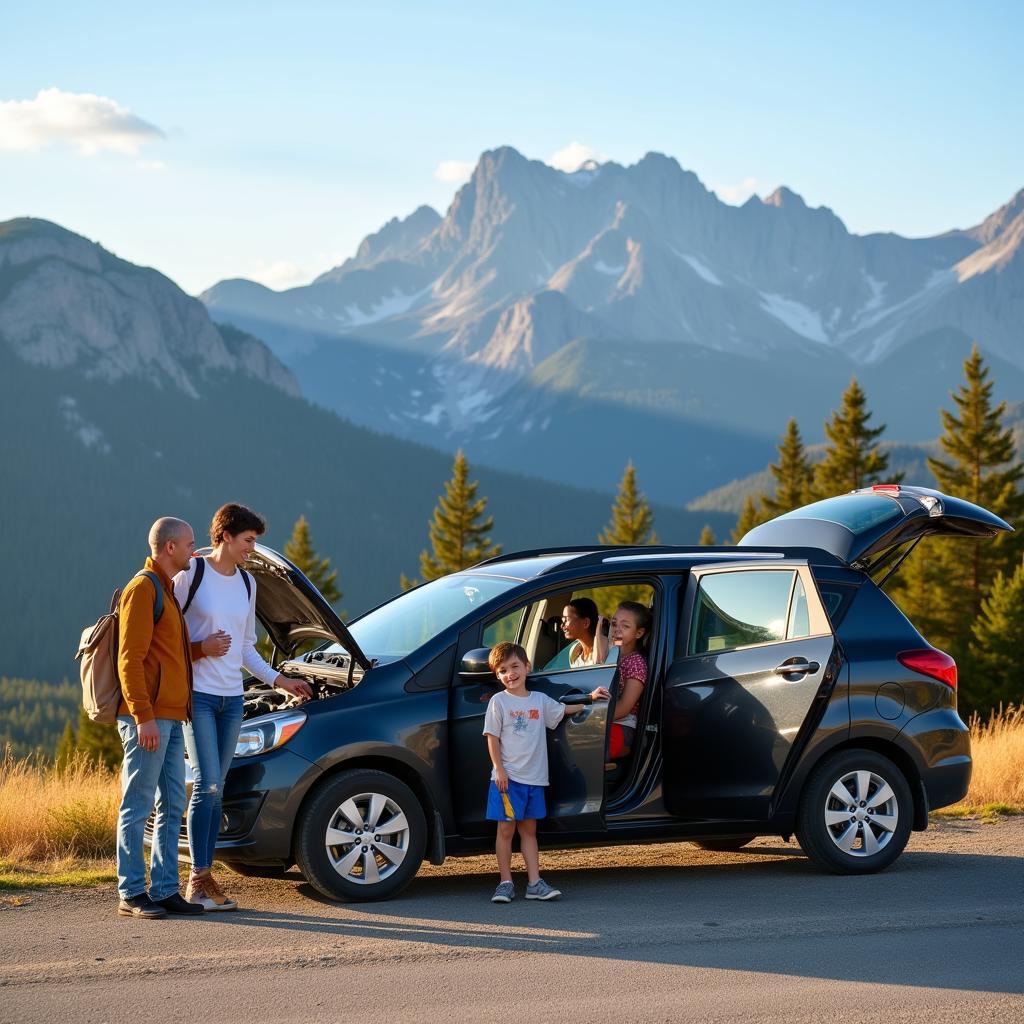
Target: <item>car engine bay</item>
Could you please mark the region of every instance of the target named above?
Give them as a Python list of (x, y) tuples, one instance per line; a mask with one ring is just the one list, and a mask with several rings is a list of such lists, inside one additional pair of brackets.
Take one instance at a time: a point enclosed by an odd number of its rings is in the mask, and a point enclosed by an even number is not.
[[(313, 700), (324, 700), (338, 695), (355, 687), (364, 675), (364, 670), (354, 663), (346, 652), (328, 650), (314, 650), (298, 658), (287, 660), (279, 666), (280, 673), (290, 678), (304, 679), (309, 685), (313, 693)], [(276, 711), (286, 710), (307, 703), (300, 698), (277, 690), (273, 686), (251, 677), (244, 682), (243, 719), (247, 720)]]

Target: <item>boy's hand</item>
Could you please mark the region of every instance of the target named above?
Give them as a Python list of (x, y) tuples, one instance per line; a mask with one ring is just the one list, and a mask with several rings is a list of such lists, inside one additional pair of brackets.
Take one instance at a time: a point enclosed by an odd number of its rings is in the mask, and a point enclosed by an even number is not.
[(504, 793), (508, 792), (508, 784), (509, 780), (507, 774), (503, 768), (496, 768), (495, 773), (495, 782), (499, 792)]
[(596, 687), (591, 693), (591, 697), (593, 701), (605, 701), (610, 700), (611, 696), (610, 691), (604, 687)]

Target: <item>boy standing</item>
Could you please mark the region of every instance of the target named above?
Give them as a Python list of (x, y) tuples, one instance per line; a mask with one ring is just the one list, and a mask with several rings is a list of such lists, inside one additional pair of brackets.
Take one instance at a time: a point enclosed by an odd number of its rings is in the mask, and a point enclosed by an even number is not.
[[(484, 733), (493, 767), (488, 795), (487, 819), (497, 821), (496, 853), (500, 879), (491, 902), (508, 903), (516, 896), (511, 876), (511, 849), (513, 837), (518, 826), (521, 850), (528, 872), (527, 899), (548, 900), (558, 898), (562, 893), (540, 878), (536, 823), (546, 815), (544, 789), (548, 784), (546, 729), (555, 729), (565, 716), (581, 711), (584, 704), (564, 705), (541, 693), (526, 690), (526, 681), (530, 666), (526, 651), (518, 644), (503, 642), (491, 649), (488, 664), (505, 689), (490, 698), (485, 716)], [(610, 699), (608, 690), (600, 686), (591, 693), (591, 700)]]

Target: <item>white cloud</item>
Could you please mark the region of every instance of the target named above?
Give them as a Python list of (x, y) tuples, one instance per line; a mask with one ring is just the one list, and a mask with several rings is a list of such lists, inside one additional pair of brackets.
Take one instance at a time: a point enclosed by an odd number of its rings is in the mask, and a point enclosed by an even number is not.
[(440, 161), (433, 175), (437, 180), (448, 183), (460, 184), (468, 180), (471, 176), (474, 168), (474, 164), (466, 161), (452, 160)]
[(281, 290), (309, 283), (313, 275), (306, 269), (292, 262), (283, 260), (271, 262), (258, 261), (256, 269), (245, 275), (250, 279), (275, 290)]
[(567, 173), (572, 173), (589, 160), (593, 160), (599, 163), (606, 162), (610, 158), (605, 154), (589, 146), (584, 145), (574, 140), (567, 146), (555, 152), (548, 158), (547, 163), (554, 168)]
[(85, 155), (93, 155), (104, 150), (130, 155), (137, 155), (142, 145), (165, 138), (161, 129), (135, 115), (127, 108), (108, 98), (88, 93), (74, 94), (55, 88), (41, 89), (35, 99), (0, 101), (0, 150), (31, 151), (41, 149), (54, 140), (63, 141)]
[(737, 184), (726, 184), (720, 183), (712, 185), (712, 189), (722, 201), (735, 205), (741, 204), (757, 191), (759, 183), (755, 177), (749, 177)]

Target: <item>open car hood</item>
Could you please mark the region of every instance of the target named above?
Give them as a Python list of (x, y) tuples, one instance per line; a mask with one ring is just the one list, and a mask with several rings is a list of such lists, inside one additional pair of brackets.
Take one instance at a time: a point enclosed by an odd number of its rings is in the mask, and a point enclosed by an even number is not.
[(991, 537), (1014, 528), (999, 517), (979, 506), (933, 489), (883, 483), (801, 507), (754, 528), (740, 540), (739, 546), (779, 546), (816, 548), (828, 551), (849, 566), (868, 571), (894, 555), (898, 548), (927, 536)]
[(310, 640), (325, 640), (338, 642), (365, 671), (373, 664), (361, 650), (346, 626), (323, 596), (302, 572), (284, 556), (258, 543), (243, 567), (257, 580), (256, 614), (277, 649), (290, 658), (302, 642)]

